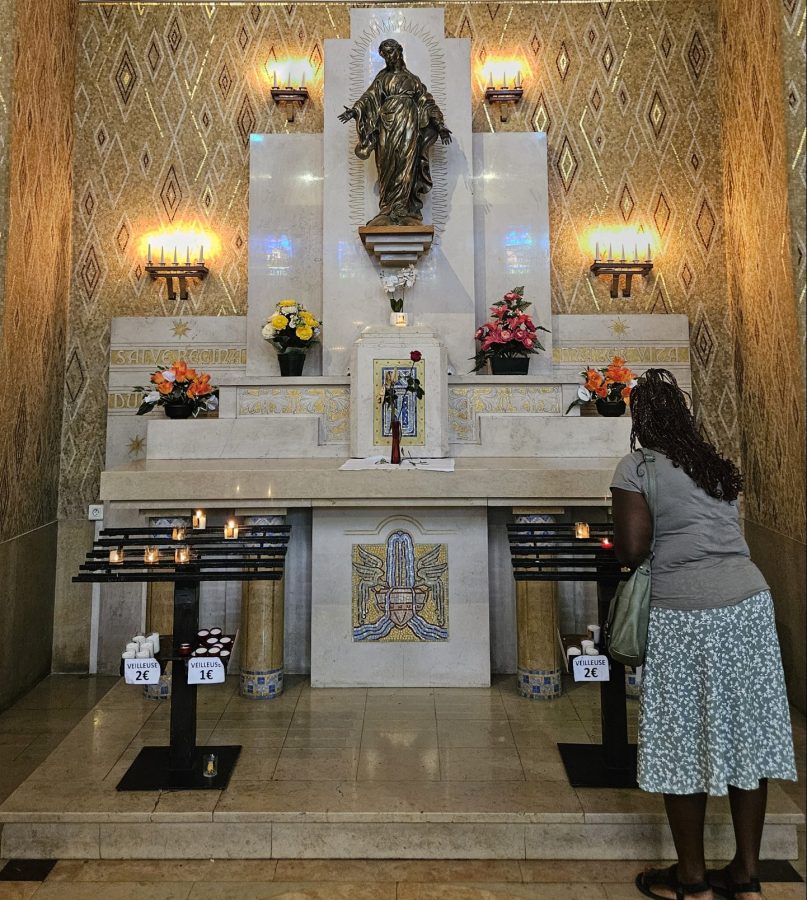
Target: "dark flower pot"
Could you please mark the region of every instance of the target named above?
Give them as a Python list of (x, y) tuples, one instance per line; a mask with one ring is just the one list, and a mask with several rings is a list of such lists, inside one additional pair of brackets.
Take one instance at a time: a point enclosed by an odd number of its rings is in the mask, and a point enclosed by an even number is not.
[(597, 399), (596, 404), (599, 415), (607, 417), (619, 417), (625, 414), (626, 410), (626, 405), (625, 401), (621, 400), (615, 402), (611, 402), (601, 399)]
[(192, 416), (194, 409), (192, 404), (182, 401), (166, 403), (163, 408), (167, 417), (171, 419), (186, 419)]
[(281, 376), (302, 376), (306, 357), (305, 351), (300, 351), (296, 352), (290, 351), (277, 354)]
[(497, 375), (527, 375), (529, 368), (529, 357), (495, 357), (491, 359), (491, 366), (492, 374)]

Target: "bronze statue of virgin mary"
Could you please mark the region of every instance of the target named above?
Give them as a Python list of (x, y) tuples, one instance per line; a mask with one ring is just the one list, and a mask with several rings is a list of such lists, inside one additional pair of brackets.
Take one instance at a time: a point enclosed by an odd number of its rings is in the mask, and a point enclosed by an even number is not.
[(422, 202), (420, 197), (432, 188), (428, 151), (438, 136), (445, 145), (451, 143), (451, 133), (445, 126), (442, 112), (422, 81), (405, 67), (402, 45), (392, 39), (386, 39), (379, 45), (379, 53), (386, 64), (363, 95), (338, 118), (344, 123), (355, 118), (358, 137), (355, 154), (365, 160), (374, 151), (379, 181), (379, 214), (368, 222), (369, 226), (418, 225), (422, 223)]

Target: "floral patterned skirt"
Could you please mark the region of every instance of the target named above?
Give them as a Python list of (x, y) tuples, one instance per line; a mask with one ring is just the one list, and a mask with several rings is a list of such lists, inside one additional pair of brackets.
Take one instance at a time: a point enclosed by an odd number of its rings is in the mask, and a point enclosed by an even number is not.
[(732, 606), (700, 610), (674, 610), (652, 607), (640, 700), (638, 752), (638, 783), (642, 790), (664, 793), (726, 795), (729, 785), (748, 790), (757, 789), (760, 778), (796, 779), (791, 724), (770, 591), (764, 591)]

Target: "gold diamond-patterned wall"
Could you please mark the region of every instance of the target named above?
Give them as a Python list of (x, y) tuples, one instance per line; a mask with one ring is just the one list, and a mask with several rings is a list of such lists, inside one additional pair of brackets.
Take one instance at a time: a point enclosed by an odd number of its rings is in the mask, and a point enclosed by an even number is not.
[[(64, 368), (64, 346), (71, 261), (70, 250), (72, 115), (74, 96), (74, 39), (76, 22), (76, 0), (19, 0), (14, 4), (4, 4), (2, 26), (7, 33), (0, 43), (3, 53), (13, 50), (13, 61), (4, 60), (0, 75), (8, 121), (0, 132), (8, 162), (0, 170), (7, 183), (8, 235), (3, 233), (5, 263), (0, 348), (0, 408), (4, 412), (0, 434), (0, 542), (56, 520), (61, 436), (60, 430)], [(8, 65), (11, 69), (11, 89), (8, 85)]]
[(725, 219), (729, 288), (735, 340), (735, 376), (732, 384), (742, 405), (741, 428), (742, 463), (746, 480), (746, 517), (774, 532), (805, 542), (805, 425), (804, 382), (790, 245), (788, 199), (788, 158), (781, 53), (782, 8), (779, 0), (720, 0), (720, 37), (723, 62), (721, 77), (721, 113), (724, 148)]
[[(61, 514), (75, 515), (96, 496), (104, 442), (106, 357), (110, 317), (118, 315), (243, 314), (246, 308), (248, 132), (322, 131), (322, 57), (325, 38), (349, 36), (348, 5), (101, 5), (81, 3), (77, 55), (74, 246), (64, 414)], [(479, 80), (474, 83), (474, 129), (547, 131), (549, 148), (553, 310), (560, 313), (625, 312), (625, 302), (609, 300), (607, 282), (591, 280), (587, 231), (597, 225), (644, 224), (660, 234), (655, 273), (629, 303), (629, 312), (687, 312), (692, 323), (693, 381), (705, 427), (726, 453), (738, 452), (737, 413), (730, 380), (733, 351), (726, 315), (721, 168), (718, 122), (716, 7), (696, 0), (660, 0), (644, 3), (446, 4), (446, 35), (470, 38), (474, 66), (490, 55), (519, 53), (529, 71), (524, 98), (505, 125), (488, 112)], [(182, 220), (208, 225), (220, 234), (223, 250), (204, 286), (193, 289), (188, 304), (172, 303), (144, 275), (136, 238), (146, 229)], [(310, 101), (290, 127), (271, 101), (261, 70), (267, 60), (289, 55), (307, 57), (317, 71)]]

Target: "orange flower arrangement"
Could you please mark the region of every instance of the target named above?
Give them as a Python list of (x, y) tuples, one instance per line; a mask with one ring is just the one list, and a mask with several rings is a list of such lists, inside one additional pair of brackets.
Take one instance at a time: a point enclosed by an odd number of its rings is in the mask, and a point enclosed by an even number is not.
[(575, 406), (595, 400), (600, 400), (610, 403), (629, 402), (631, 391), (636, 382), (636, 377), (630, 368), (625, 365), (625, 358), (618, 356), (614, 356), (610, 364), (606, 368), (597, 369), (590, 366), (580, 373), (581, 384), (578, 390), (578, 397), (567, 407), (567, 413)]
[(147, 388), (140, 386), (133, 388), (143, 394), (143, 399), (136, 415), (142, 415), (149, 412), (157, 406), (180, 405), (190, 409), (190, 414), (196, 417), (200, 411), (212, 411), (218, 407), (217, 391), (210, 383), (210, 375), (206, 373), (198, 373), (183, 360), (178, 360), (169, 367), (161, 367), (150, 376), (151, 386)]

